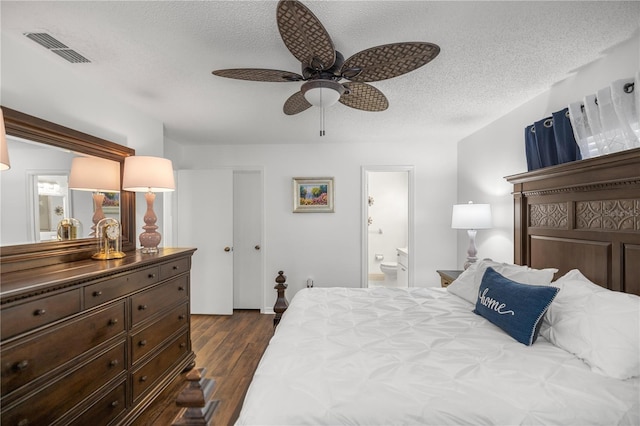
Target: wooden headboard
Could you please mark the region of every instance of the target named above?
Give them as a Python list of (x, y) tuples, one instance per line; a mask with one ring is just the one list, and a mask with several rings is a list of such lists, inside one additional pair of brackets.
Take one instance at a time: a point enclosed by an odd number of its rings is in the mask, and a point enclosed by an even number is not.
[(590, 280), (606, 288), (640, 295), (640, 148), (564, 164), (506, 177), (514, 186), (514, 227), (515, 263), (530, 266), (534, 268), (553, 267), (558, 268), (557, 278), (572, 269), (578, 269)]

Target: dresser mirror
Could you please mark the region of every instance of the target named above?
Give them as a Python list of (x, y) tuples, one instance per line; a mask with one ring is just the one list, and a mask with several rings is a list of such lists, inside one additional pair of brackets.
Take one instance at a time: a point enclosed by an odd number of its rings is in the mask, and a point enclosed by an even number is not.
[[(1, 206), (2, 232), (0, 236), (0, 255), (4, 272), (12, 269), (8, 264), (38, 259), (38, 264), (85, 258), (95, 251), (96, 239), (90, 236), (94, 206), (91, 192), (70, 190), (68, 183), (71, 159), (77, 156), (92, 156), (119, 162), (121, 177), (125, 158), (136, 153), (133, 149), (52, 123), (2, 106), (12, 169), (2, 172), (2, 201)], [(130, 192), (105, 193), (108, 203), (103, 204), (105, 215), (119, 220), (122, 225), (122, 246), (125, 251), (135, 249), (135, 194)]]

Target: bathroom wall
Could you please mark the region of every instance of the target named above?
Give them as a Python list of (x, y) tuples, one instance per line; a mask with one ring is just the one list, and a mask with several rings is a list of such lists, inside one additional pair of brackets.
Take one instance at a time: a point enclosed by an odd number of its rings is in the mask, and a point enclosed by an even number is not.
[(381, 279), (380, 261), (375, 258), (375, 254), (383, 254), (385, 262), (395, 262), (397, 258), (396, 247), (406, 247), (408, 243), (408, 172), (376, 171), (368, 171), (368, 195), (373, 198), (373, 205), (368, 207), (368, 215), (372, 221), (368, 228), (369, 277), (377, 273)]

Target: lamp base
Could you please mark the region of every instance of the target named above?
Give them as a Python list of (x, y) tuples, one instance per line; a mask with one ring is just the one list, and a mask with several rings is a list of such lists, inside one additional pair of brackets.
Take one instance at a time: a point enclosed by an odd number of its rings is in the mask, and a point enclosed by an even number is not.
[(155, 225), (157, 217), (153, 209), (153, 204), (155, 199), (155, 195), (152, 191), (145, 194), (145, 199), (147, 203), (147, 210), (144, 217), (145, 224), (142, 228), (146, 231), (139, 235), (139, 240), (142, 247), (141, 252), (147, 254), (153, 254), (158, 253), (158, 246), (161, 241), (161, 234), (156, 231), (159, 226)]
[(469, 244), (467, 252), (467, 260), (464, 265), (465, 271), (469, 266), (477, 261), (477, 251), (475, 245), (475, 239), (477, 230), (469, 229), (467, 231), (469, 239)]
[(97, 225), (99, 221), (105, 218), (102, 206), (104, 201), (105, 195), (100, 192), (94, 192), (92, 196), (94, 204), (94, 214), (92, 218), (93, 225), (91, 228), (92, 232), (88, 235), (95, 238), (96, 234)]
[(142, 247), (140, 251), (144, 254), (155, 254), (159, 252), (159, 250), (157, 246), (153, 247)]
[(463, 264), (464, 270), (468, 269), (469, 265), (470, 266), (477, 261), (477, 257), (467, 257), (467, 261)]

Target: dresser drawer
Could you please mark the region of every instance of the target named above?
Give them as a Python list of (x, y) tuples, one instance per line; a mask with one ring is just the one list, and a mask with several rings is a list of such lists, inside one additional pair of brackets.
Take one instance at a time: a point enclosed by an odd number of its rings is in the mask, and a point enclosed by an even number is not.
[(132, 362), (136, 362), (163, 342), (181, 328), (187, 325), (188, 321), (188, 304), (186, 303), (177, 307), (151, 325), (131, 336)]
[(4, 340), (11, 337), (47, 324), (78, 312), (80, 311), (80, 290), (74, 290), (45, 297), (19, 305), (10, 307), (2, 310), (1, 332), (1, 338)]
[(174, 261), (165, 263), (160, 265), (160, 281), (174, 276), (180, 274), (190, 271), (190, 258), (186, 258), (178, 259)]
[(89, 409), (73, 420), (70, 424), (80, 426), (92, 425), (93, 426), (100, 426), (107, 425), (115, 418), (125, 411), (126, 407), (126, 382), (121, 382), (111, 391), (92, 405)]
[(85, 308), (90, 308), (123, 296), (156, 283), (159, 281), (159, 267), (155, 266), (130, 273), (99, 282), (85, 287), (84, 292)]
[(189, 338), (188, 331), (186, 331), (172, 342), (157, 355), (132, 374), (133, 394), (134, 404), (147, 390), (151, 389), (157, 380), (166, 376), (166, 370), (184, 358), (189, 350)]
[(19, 344), (3, 346), (1, 353), (2, 366), (1, 377), (2, 395), (6, 395), (21, 386), (84, 353), (113, 337), (125, 331), (125, 303), (123, 301), (109, 307), (51, 328), (45, 332), (34, 335), (24, 339)]
[(126, 346), (124, 341), (110, 349), (77, 370), (71, 372), (51, 385), (40, 390), (18, 404), (2, 411), (2, 422), (9, 425), (26, 424), (32, 425), (37, 424), (49, 424), (63, 416), (95, 391), (104, 383), (112, 379), (125, 370), (126, 366)]
[(184, 275), (137, 294), (132, 297), (132, 326), (134, 326), (164, 309), (182, 300), (188, 300), (188, 276)]

